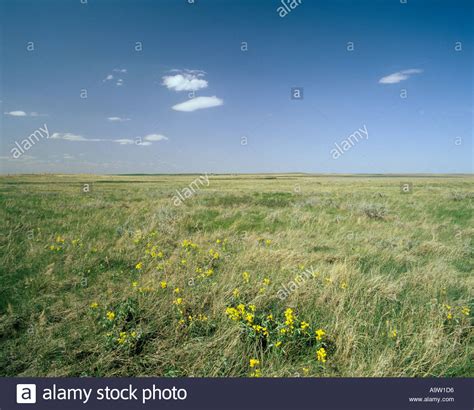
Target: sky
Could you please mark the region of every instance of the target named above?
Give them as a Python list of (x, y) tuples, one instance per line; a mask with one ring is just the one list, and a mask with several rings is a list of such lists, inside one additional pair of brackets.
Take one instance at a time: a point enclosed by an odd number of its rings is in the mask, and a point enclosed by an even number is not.
[(260, 173), (267, 172), (350, 173), (473, 173), (473, 1), (466, 0), (82, 0), (0, 0), (1, 49), (0, 68), (0, 173), (12, 173)]

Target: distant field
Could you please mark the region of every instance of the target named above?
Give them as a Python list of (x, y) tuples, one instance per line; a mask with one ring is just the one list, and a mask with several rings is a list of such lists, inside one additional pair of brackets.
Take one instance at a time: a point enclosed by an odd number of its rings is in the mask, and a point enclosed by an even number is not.
[[(1, 199), (0, 376), (238, 376), (288, 377), (377, 376), (474, 376), (473, 358), (473, 222), (474, 178), (467, 176), (342, 177), (291, 175), (209, 175), (207, 182), (198, 175), (164, 176), (34, 176), (0, 177)], [(411, 193), (401, 193), (400, 183), (410, 183)], [(90, 192), (84, 192), (84, 183), (90, 184)]]

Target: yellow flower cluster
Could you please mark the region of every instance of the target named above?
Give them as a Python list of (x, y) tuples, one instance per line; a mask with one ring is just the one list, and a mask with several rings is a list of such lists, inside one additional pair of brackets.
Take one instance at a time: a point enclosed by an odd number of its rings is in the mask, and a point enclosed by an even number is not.
[(81, 247), (83, 246), (80, 240), (81, 239), (73, 239), (71, 242), (71, 243), (73, 246), (77, 246)]
[(259, 333), (263, 334), (263, 336), (268, 337), (269, 335), (268, 329), (267, 328), (260, 325), (253, 325), (252, 327), (255, 331), (256, 334), (260, 334)]
[[(443, 304), (443, 308), (444, 307), (446, 311), (445, 313), (448, 320), (452, 320), (456, 311), (456, 309), (453, 309), (452, 306), (451, 306), (447, 304)], [(467, 306), (463, 306), (459, 308), (461, 314), (467, 316), (471, 315), (470, 314), (470, 308)]]
[(153, 258), (160, 258), (160, 260), (164, 256), (162, 251), (158, 251), (158, 247), (155, 245), (151, 245), (149, 242), (147, 245), (147, 249), (145, 250), (145, 254), (149, 255)]
[(208, 270), (203, 270), (202, 268), (198, 267), (196, 269), (196, 273), (198, 273), (198, 278), (204, 278), (209, 277), (213, 275), (214, 271), (212, 268), (206, 269)]
[(192, 241), (184, 239), (182, 243), (182, 247), (186, 249), (186, 250), (191, 249), (197, 249), (198, 247), (198, 245), (197, 244), (192, 242)]
[(263, 238), (259, 238), (257, 241), (258, 243), (262, 245), (265, 244), (266, 246), (270, 246), (272, 242), (272, 240)]
[(261, 377), (261, 371), (259, 368), (260, 364), (260, 360), (252, 358), (251, 358), (249, 362), (249, 367), (254, 370), (250, 373), (250, 377)]
[(250, 277), (250, 276), (249, 272), (246, 271), (242, 273), (242, 276), (244, 283), (249, 283)]
[[(229, 318), (235, 321), (241, 321), (246, 322), (249, 326), (253, 326), (253, 322), (255, 317), (254, 313), (256, 308), (254, 305), (248, 305), (248, 311), (244, 304), (240, 304), (235, 307), (226, 307), (226, 313)], [(261, 330), (259, 327), (259, 331)]]
[(209, 251), (209, 255), (211, 256), (213, 260), (215, 260), (219, 259), (220, 256), (218, 252), (211, 248)]
[(123, 345), (127, 343), (133, 343), (134, 341), (134, 339), (136, 339), (138, 335), (136, 331), (133, 331), (129, 333), (122, 331), (119, 333), (119, 337), (117, 338), (117, 342), (119, 345)]
[(304, 321), (302, 321), (300, 325), (300, 328), (304, 331), (309, 328), (310, 325), (308, 325), (310, 324)]
[(317, 360), (323, 363), (325, 363), (327, 360), (327, 353), (324, 347), (319, 348), (316, 353), (317, 355)]
[(315, 331), (315, 335), (317, 340), (320, 341), (321, 341), (324, 335), (325, 335), (325, 331), (323, 329), (319, 329)]
[(285, 324), (290, 332), (292, 331), (294, 327), (294, 323), (296, 318), (294, 314), (293, 309), (289, 308), (288, 307), (285, 311), (284, 316), (285, 314)]

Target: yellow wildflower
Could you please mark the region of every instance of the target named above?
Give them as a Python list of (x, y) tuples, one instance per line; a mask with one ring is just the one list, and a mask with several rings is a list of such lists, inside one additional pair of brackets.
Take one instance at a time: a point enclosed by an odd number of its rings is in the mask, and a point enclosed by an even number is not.
[(214, 259), (219, 259), (219, 253), (213, 249), (211, 248), (209, 251), (209, 255)]
[(302, 321), (300, 325), (301, 329), (304, 330), (305, 330), (310, 326), (309, 323), (308, 323), (304, 321)]
[(117, 342), (120, 344), (124, 344), (126, 341), (127, 337), (127, 333), (125, 332), (120, 332), (119, 339), (118, 337)]
[(173, 303), (177, 305), (181, 305), (183, 301), (183, 299), (181, 298), (177, 298)]
[(235, 298), (239, 297), (240, 293), (239, 288), (238, 290), (237, 288), (233, 290), (233, 295)]
[(240, 318), (240, 314), (238, 310), (234, 308), (230, 307), (227, 307), (226, 309), (226, 313), (229, 317), (231, 319), (235, 321), (238, 321)]
[(138, 282), (137, 281), (133, 281), (132, 283), (132, 287), (137, 287), (138, 286)]
[(167, 283), (166, 281), (162, 281), (161, 280), (160, 285), (162, 289), (166, 289), (167, 287)]
[(317, 360), (323, 363), (325, 363), (327, 361), (326, 356), (327, 358), (327, 353), (325, 349), (322, 346), (317, 352)]
[(143, 263), (142, 262), (138, 262), (135, 266), (136, 271), (137, 270), (141, 270), (143, 266)]
[(257, 359), (250, 359), (250, 360), (249, 364), (251, 368), (253, 368), (259, 365), (260, 363), (261, 362)]
[(469, 316), (470, 312), (470, 310), (468, 306), (463, 306), (461, 309), (461, 313), (467, 316)]
[(320, 342), (325, 334), (325, 331), (323, 329), (317, 329), (315, 333), (317, 341), (318, 339)]
[(254, 369), (256, 370), (252, 373), (251, 373), (250, 377), (261, 377), (262, 373), (261, 375), (261, 370), (259, 369)]
[(291, 308), (287, 308), (285, 311), (285, 319), (286, 317), (285, 323), (288, 327), (293, 328), (295, 317)]
[(98, 308), (98, 303), (96, 302), (92, 302), (90, 305), (90, 307), (94, 309), (97, 308)]
[(178, 287), (174, 289), (174, 293), (177, 294), (181, 293), (180, 292), (180, 291), (179, 287)]
[(250, 276), (249, 272), (246, 271), (242, 273), (243, 280), (245, 283), (249, 283), (250, 277)]
[(397, 338), (397, 331), (398, 330), (394, 329), (390, 332), (390, 336), (394, 339)]
[(111, 311), (108, 311), (106, 314), (107, 319), (110, 321), (114, 320), (115, 316), (115, 313)]
[(282, 341), (277, 341), (275, 344), (276, 347), (279, 347), (282, 343)]

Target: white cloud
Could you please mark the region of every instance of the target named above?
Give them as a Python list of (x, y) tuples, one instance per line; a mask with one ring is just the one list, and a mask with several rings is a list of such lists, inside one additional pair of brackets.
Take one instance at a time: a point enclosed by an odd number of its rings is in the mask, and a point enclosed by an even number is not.
[(205, 88), (209, 85), (207, 81), (199, 77), (203, 75), (201, 72), (196, 73), (189, 71), (171, 76), (164, 76), (162, 84), (166, 86), (169, 89), (173, 89), (176, 91), (196, 91)]
[(379, 83), (384, 84), (394, 84), (408, 79), (411, 75), (415, 74), (419, 74), (423, 72), (423, 70), (419, 69), (408, 69), (406, 70), (405, 70), (393, 73), (380, 79), (379, 78)]
[(169, 139), (165, 136), (160, 134), (150, 134), (142, 138), (146, 141), (150, 141), (154, 142), (158, 141), (167, 140)]
[(130, 121), (130, 118), (113, 117), (108, 117), (107, 120), (113, 122), (119, 122)]
[[(113, 76), (115, 75), (111, 73), (106, 76), (106, 77), (103, 81), (103, 82), (114, 81), (116, 86), (121, 86), (125, 83), (124, 82), (123, 78), (116, 78), (116, 76)], [(114, 68), (112, 71), (112, 72), (121, 74), (125, 74), (127, 73), (127, 69), (121, 68)]]
[(41, 117), (48, 116), (44, 114), (40, 114), (36, 112), (32, 112), (28, 113), (24, 111), (20, 110), (15, 110), (17, 111), (4, 112), (4, 115), (12, 116), (17, 117)]
[(83, 137), (83, 136), (71, 133), (53, 133), (50, 137), (50, 139), (54, 139), (75, 142), (109, 142), (116, 143), (120, 145), (133, 145), (150, 146), (154, 142), (156, 142), (169, 139), (165, 136), (160, 134), (150, 134), (144, 137), (143, 138), (143, 142), (141, 138), (137, 138), (136, 140), (124, 138), (120, 139), (92, 139)]
[(112, 141), (118, 143), (121, 145), (129, 145), (134, 144), (134, 141), (131, 139), (117, 139)]
[(80, 135), (78, 135), (70, 133), (56, 133), (58, 132), (54, 133), (50, 136), (50, 139), (59, 139), (69, 141), (100, 141), (96, 139), (94, 140), (87, 139)]
[(200, 109), (215, 107), (223, 105), (223, 100), (215, 96), (210, 97), (198, 97), (190, 99), (184, 102), (173, 106), (172, 109), (178, 111), (187, 112), (191, 112)]
[(4, 112), (5, 115), (21, 117), (27, 116), (27, 113), (23, 111), (18, 110), (16, 111)]

